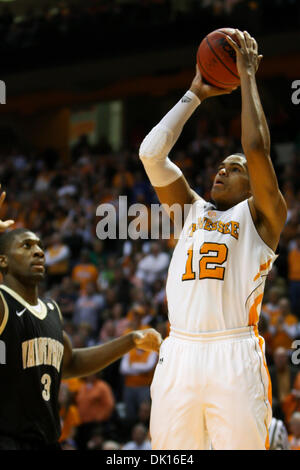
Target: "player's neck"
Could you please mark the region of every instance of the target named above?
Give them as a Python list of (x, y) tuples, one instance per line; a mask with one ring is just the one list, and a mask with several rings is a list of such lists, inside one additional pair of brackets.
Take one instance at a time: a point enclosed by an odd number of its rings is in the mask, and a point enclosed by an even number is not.
[(215, 206), (216, 206), (216, 210), (221, 211), (226, 211), (232, 208), (235, 204), (231, 204), (220, 202), (214, 202)]
[(25, 285), (22, 283), (17, 279), (8, 275), (9, 276), (5, 276), (3, 284), (5, 285), (14, 291), (27, 302), (31, 305), (36, 305), (38, 302), (38, 285), (36, 284), (29, 285)]

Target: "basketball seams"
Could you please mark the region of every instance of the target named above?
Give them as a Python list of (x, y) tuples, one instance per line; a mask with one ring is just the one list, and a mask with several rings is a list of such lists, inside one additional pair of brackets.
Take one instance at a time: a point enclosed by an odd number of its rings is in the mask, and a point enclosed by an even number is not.
[[(200, 67), (205, 73), (207, 76), (208, 77), (215, 82), (217, 82), (221, 84), (226, 87), (230, 86), (229, 85), (216, 79), (211, 75), (210, 75), (202, 64), (199, 57), (198, 58), (198, 63)], [(217, 86), (216, 84), (215, 86)]]
[[(235, 78), (240, 79), (240, 77), (233, 72), (231, 70), (223, 61), (217, 54), (210, 43), (207, 37), (205, 38), (207, 43), (207, 44), (211, 51), (220, 62)], [(225, 36), (226, 36), (226, 34), (220, 31), (219, 32)]]

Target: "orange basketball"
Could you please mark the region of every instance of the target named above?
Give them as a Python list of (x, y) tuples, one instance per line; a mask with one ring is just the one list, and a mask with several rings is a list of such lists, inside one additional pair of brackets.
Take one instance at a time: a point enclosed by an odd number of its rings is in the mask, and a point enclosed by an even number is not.
[(234, 41), (239, 42), (235, 36), (235, 30), (232, 28), (221, 28), (210, 33), (203, 39), (199, 46), (197, 53), (197, 63), (204, 80), (210, 84), (220, 88), (230, 88), (240, 85), (240, 80), (236, 65), (236, 54), (234, 50), (226, 40), (226, 36), (230, 36)]

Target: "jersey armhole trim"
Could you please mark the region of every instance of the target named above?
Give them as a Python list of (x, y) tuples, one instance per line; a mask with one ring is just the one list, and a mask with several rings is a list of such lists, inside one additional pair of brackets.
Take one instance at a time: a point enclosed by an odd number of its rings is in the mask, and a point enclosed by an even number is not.
[(4, 297), (0, 289), (0, 294), (2, 302), (3, 302), (4, 308), (4, 316), (2, 321), (0, 325), (0, 335), (2, 334), (6, 326), (8, 320), (9, 314), (8, 307)]
[(52, 298), (52, 301), (55, 305), (58, 311), (61, 322), (63, 325), (63, 317), (60, 309), (57, 303)]
[(252, 224), (256, 233), (258, 237), (266, 248), (272, 253), (272, 255), (277, 257), (278, 256), (270, 246), (266, 244), (266, 243), (259, 234), (254, 222), (250, 208), (249, 201), (247, 198), (247, 206), (249, 211)]

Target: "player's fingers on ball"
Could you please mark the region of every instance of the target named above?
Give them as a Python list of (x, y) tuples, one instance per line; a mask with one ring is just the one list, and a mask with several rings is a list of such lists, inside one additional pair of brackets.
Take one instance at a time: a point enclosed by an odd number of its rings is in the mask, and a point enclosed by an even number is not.
[(252, 48), (252, 42), (250, 34), (246, 31), (244, 31), (243, 36), (244, 34), (245, 43), (247, 47), (248, 48)]
[(251, 41), (253, 50), (256, 52), (258, 51), (258, 45), (256, 40), (254, 39), (256, 38), (251, 37)]
[(236, 52), (239, 50), (239, 46), (238, 45), (231, 37), (227, 35), (226, 38), (227, 42), (231, 45)]
[(244, 34), (240, 31), (241, 30), (236, 29), (235, 32), (241, 46), (241, 47), (245, 49), (246, 47), (246, 43)]

